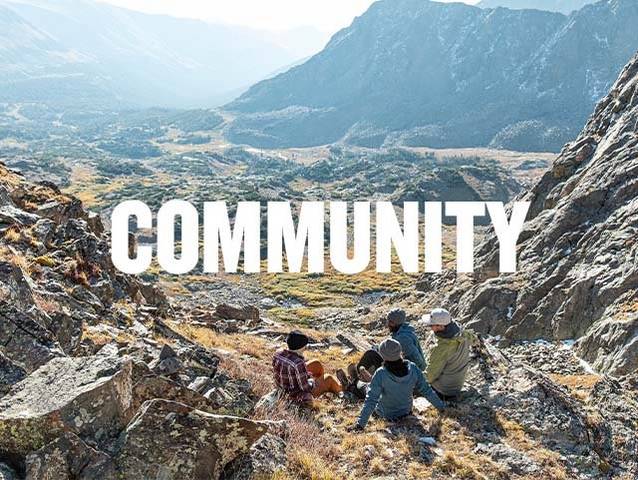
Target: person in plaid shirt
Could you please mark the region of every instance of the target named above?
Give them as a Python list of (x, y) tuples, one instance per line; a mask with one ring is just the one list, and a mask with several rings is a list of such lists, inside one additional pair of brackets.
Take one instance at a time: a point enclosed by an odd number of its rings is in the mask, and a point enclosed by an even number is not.
[(288, 348), (277, 352), (274, 357), (272, 363), (275, 383), (278, 389), (284, 393), (293, 402), (307, 406), (312, 405), (313, 398), (329, 391), (335, 393), (342, 391), (342, 387), (339, 381), (331, 375), (324, 375), (323, 366), (317, 361), (311, 361), (307, 365), (302, 353), (309, 341), (308, 337), (299, 331), (292, 331), (287, 335), (286, 343)]

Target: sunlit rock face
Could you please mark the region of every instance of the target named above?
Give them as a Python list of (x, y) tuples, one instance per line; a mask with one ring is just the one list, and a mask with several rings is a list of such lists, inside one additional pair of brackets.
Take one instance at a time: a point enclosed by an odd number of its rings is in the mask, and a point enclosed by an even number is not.
[[(498, 245), (493, 236), (479, 247), (479, 258), (475, 276), (461, 287), (452, 291), (448, 298), (459, 317), (479, 330), (511, 339), (580, 339), (576, 344), (577, 351), (601, 371), (622, 375), (634, 372), (638, 367), (636, 338), (638, 306), (638, 87), (638, 56), (634, 58), (625, 68), (607, 96), (601, 101), (580, 136), (565, 147), (553, 166), (522, 199), (531, 202), (530, 212), (519, 241), (518, 274), (497, 276)], [(446, 279), (429, 280), (427, 288), (433, 289)]]

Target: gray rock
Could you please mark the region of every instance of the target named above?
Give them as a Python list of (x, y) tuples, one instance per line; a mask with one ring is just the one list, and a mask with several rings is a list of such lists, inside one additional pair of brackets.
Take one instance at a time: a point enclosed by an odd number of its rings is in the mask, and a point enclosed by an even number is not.
[(4, 261), (0, 262), (0, 281), (8, 287), (13, 306), (20, 308), (25, 311), (31, 308), (35, 302), (33, 295), (33, 283), (21, 268), (13, 263)]
[(618, 375), (626, 375), (638, 370), (638, 321), (638, 313), (634, 313), (623, 318), (609, 317), (595, 324), (578, 343), (577, 352), (597, 370), (613, 372)]
[(496, 444), (478, 444), (474, 451), (478, 453), (490, 456), (497, 463), (506, 467), (508, 471), (517, 475), (530, 475), (542, 471), (542, 467), (525, 454), (516, 450), (508, 445), (500, 443)]
[(41, 218), (37, 215), (32, 214), (13, 206), (5, 205), (0, 207), (0, 228), (12, 225), (23, 226), (29, 226), (35, 224)]
[(81, 311), (74, 311), (73, 314), (69, 314), (64, 311), (56, 311), (51, 313), (47, 322), (48, 327), (55, 337), (64, 352), (68, 354), (74, 353), (77, 349), (81, 340), (83, 332), (84, 319)]
[(44, 218), (40, 218), (33, 227), (33, 233), (36, 238), (40, 242), (46, 247), (52, 239), (54, 235), (55, 231), (55, 223), (51, 220)]
[(121, 435), (116, 460), (119, 474), (126, 478), (160, 478), (166, 480), (179, 479), (206, 480), (219, 478), (225, 465), (249, 450), (252, 445), (268, 431), (268, 425), (264, 422), (257, 422), (236, 417), (214, 415), (194, 409), (180, 403), (157, 399), (146, 402)]
[(0, 205), (5, 206), (15, 206), (11, 198), (9, 191), (4, 185), (0, 185)]
[(160, 352), (160, 353), (159, 357), (160, 361), (167, 359), (176, 357), (177, 355), (176, 353), (170, 345), (166, 344), (165, 344)]
[(117, 477), (112, 459), (106, 453), (96, 450), (89, 446), (73, 433), (65, 431), (60, 437), (36, 451), (27, 455), (25, 462), (26, 475), (25, 480), (115, 480)]
[(133, 385), (132, 403), (130, 407), (133, 415), (141, 406), (146, 401), (159, 398), (178, 402), (206, 412), (215, 413), (217, 405), (209, 399), (202, 395), (201, 393), (185, 387), (167, 378), (153, 375), (148, 375), (143, 377)]
[(253, 306), (241, 306), (226, 304), (220, 304), (216, 306), (216, 312), (222, 319), (237, 320), (243, 320), (258, 321), (260, 317), (259, 309)]
[(14, 385), (8, 394), (0, 400), (0, 454), (23, 456), (43, 446), (56, 438), (64, 431), (70, 431), (83, 438), (90, 438), (99, 443), (115, 435), (128, 423), (132, 396), (130, 360), (104, 355), (91, 357), (54, 358), (20, 382)]
[(47, 329), (44, 319), (35, 316), (38, 312), (32, 308), (33, 315), (27, 314), (6, 302), (0, 301), (0, 351), (15, 364), (29, 373), (41, 366), (54, 357), (63, 355), (54, 335)]
[(275, 475), (277, 471), (283, 471), (286, 467), (287, 459), (286, 442), (280, 437), (271, 433), (267, 433), (252, 446), (249, 452), (236, 460), (226, 469), (225, 478), (231, 478), (234, 480), (248, 480), (256, 478), (271, 478)]
[(350, 334), (339, 333), (336, 337), (339, 342), (346, 347), (356, 352), (364, 352), (372, 348), (372, 344), (366, 340), (360, 337), (355, 336)]
[(176, 357), (170, 357), (160, 360), (160, 359), (153, 361), (149, 366), (154, 372), (160, 375), (164, 375), (169, 376), (179, 373), (183, 370), (183, 365), (181, 361)]
[(199, 393), (203, 393), (209, 390), (213, 386), (212, 381), (209, 377), (203, 376), (199, 376), (188, 385), (188, 388), (195, 391)]
[(21, 367), (13, 362), (0, 351), (0, 397), (9, 391), (10, 386), (22, 380), (26, 375), (26, 371)]

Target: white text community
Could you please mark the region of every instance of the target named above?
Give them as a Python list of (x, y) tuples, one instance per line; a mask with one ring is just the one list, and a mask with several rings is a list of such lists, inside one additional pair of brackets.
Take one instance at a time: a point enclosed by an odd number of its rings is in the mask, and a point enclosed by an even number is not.
[[(200, 266), (204, 273), (229, 272), (260, 273), (298, 272), (323, 273), (328, 259), (336, 271), (346, 274), (356, 274), (373, 267), (380, 273), (389, 273), (392, 268), (393, 249), (403, 271), (410, 273), (439, 273), (443, 266), (443, 216), (455, 219), (456, 231), (456, 271), (469, 274), (474, 268), (475, 220), (488, 214), (499, 245), (499, 268), (502, 273), (516, 271), (516, 245), (529, 208), (529, 202), (513, 202), (507, 210), (502, 202), (404, 202), (398, 212), (391, 202), (374, 202), (310, 201), (293, 204), (289, 202), (240, 202), (236, 204), (232, 223), (226, 201), (205, 202), (201, 212), (191, 203), (181, 200), (172, 200), (162, 205), (156, 214), (155, 228), (151, 209), (142, 201), (132, 200), (119, 204), (112, 213), (112, 259), (116, 268), (127, 274), (141, 274), (150, 267), (154, 256), (162, 269), (171, 274), (187, 274)], [(129, 235), (136, 229), (155, 230), (155, 242), (148, 243), (140, 242), (135, 249), (129, 249)], [(262, 251), (262, 238), (264, 234), (268, 237)]]

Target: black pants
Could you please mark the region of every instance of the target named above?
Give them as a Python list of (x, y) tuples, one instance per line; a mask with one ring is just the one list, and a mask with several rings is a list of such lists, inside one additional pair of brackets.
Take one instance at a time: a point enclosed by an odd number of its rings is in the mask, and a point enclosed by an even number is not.
[(373, 373), (380, 367), (383, 365), (383, 359), (377, 351), (373, 350), (367, 350), (363, 355), (357, 365), (357, 372), (360, 367), (364, 367), (368, 372)]
[(433, 387), (432, 386), (433, 391), (439, 396), (439, 398), (445, 402), (453, 402), (458, 400), (459, 396), (458, 394), (452, 395), (445, 395), (440, 392)]

